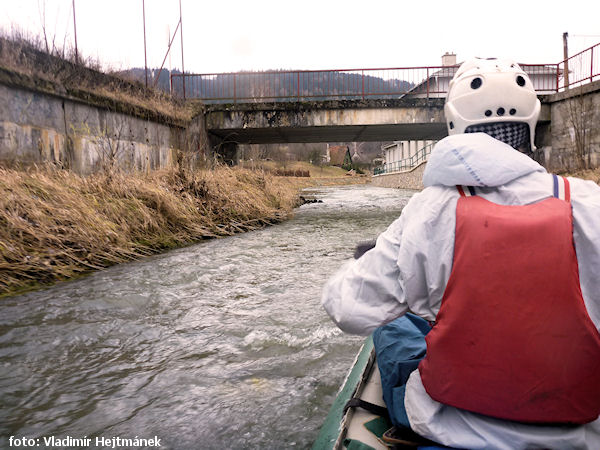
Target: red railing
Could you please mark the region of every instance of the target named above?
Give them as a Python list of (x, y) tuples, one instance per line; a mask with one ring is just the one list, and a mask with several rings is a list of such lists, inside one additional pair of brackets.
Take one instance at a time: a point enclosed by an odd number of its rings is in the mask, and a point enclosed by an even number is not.
[(295, 101), (309, 99), (316, 100), (323, 99), (387, 98), (394, 98), (406, 94), (433, 96), (446, 93), (447, 83), (453, 76), (458, 66), (427, 67), (329, 70), (276, 71), (172, 75), (172, 90), (177, 94), (183, 91), (183, 79), (185, 79), (185, 90), (187, 98), (196, 98), (208, 101)]
[[(171, 74), (172, 94), (189, 98), (195, 98), (209, 103), (322, 100), (334, 99), (397, 98), (404, 96), (421, 97), (445, 97), (450, 81), (459, 66), (432, 66), (426, 67), (331, 70), (278, 71), (199, 74)], [(569, 74), (568, 83), (563, 78), (565, 62), (554, 64), (521, 64), (522, 69), (529, 74), (537, 93), (547, 94), (593, 80), (599, 76), (600, 58), (598, 54), (600, 43), (569, 58), (566, 62)]]
[(564, 72), (565, 67), (569, 67), (567, 76), (563, 77), (559, 85), (560, 88), (570, 88), (580, 86), (580, 85), (600, 79), (600, 43), (593, 46), (578, 53), (570, 57), (565, 61), (558, 64)]

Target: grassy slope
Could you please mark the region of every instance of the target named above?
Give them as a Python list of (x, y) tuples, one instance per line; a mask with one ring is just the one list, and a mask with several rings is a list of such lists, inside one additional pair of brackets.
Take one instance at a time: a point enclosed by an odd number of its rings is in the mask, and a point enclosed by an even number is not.
[[(262, 168), (266, 170), (272, 170), (283, 169), (290, 170), (305, 171), (310, 173), (310, 180), (306, 180), (306, 186), (313, 185), (336, 184), (363, 184), (370, 182), (370, 176), (366, 175), (359, 175), (349, 176), (348, 171), (339, 167), (326, 165), (317, 166), (305, 161), (291, 161), (284, 164), (280, 162), (270, 161), (262, 161), (255, 163), (244, 161), (240, 165), (247, 168)], [(296, 182), (302, 183), (302, 178), (297, 178)]]

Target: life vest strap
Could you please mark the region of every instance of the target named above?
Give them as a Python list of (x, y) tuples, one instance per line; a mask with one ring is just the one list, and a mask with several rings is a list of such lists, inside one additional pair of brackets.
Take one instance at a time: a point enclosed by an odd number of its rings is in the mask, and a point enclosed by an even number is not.
[(564, 177), (560, 177), (554, 174), (553, 175), (553, 195), (554, 197), (565, 201), (570, 203), (570, 185), (568, 179)]
[(457, 185), (456, 187), (461, 197), (463, 197), (476, 196), (476, 192), (474, 187), (472, 186), (463, 186)]
[[(553, 184), (553, 197), (563, 200), (570, 203), (570, 185), (568, 179), (565, 177), (555, 175), (557, 174), (552, 174)], [(456, 187), (461, 197), (477, 196), (474, 186), (465, 186), (457, 185)]]

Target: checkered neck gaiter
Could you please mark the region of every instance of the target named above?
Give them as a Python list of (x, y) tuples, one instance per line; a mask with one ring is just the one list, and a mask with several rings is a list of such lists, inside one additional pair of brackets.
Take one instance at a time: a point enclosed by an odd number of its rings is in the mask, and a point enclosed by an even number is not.
[(483, 132), (505, 143), (522, 152), (527, 153), (531, 151), (529, 138), (529, 125), (525, 123), (497, 122), (499, 123), (492, 123), (472, 125), (465, 129), (465, 133), (470, 133)]

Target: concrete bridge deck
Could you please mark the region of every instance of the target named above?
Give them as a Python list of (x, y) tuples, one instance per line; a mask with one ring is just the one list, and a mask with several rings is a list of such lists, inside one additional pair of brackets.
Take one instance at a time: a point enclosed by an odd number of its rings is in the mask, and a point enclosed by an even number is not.
[(442, 139), (447, 133), (443, 110), (444, 98), (423, 99), (419, 98), (404, 98), (398, 99), (329, 100), (322, 101), (235, 104), (205, 105), (204, 116), (207, 133), (221, 141), (242, 144), (343, 142)]

